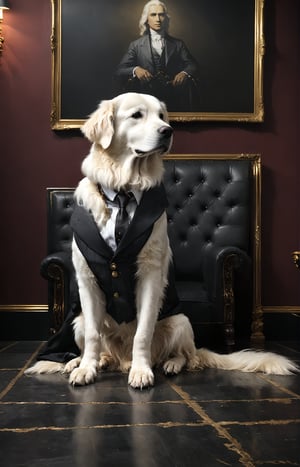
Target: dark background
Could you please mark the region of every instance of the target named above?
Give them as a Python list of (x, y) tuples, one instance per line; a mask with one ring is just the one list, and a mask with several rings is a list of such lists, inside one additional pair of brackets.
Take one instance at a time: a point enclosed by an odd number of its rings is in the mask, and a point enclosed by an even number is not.
[[(255, 0), (178, 0), (166, 2), (171, 19), (169, 33), (173, 36), (183, 40), (199, 64), (201, 95), (201, 102), (197, 112), (252, 113), (254, 100), (254, 50)], [(139, 21), (145, 1), (137, 0), (61, 0), (62, 8), (61, 22), (62, 40), (61, 112), (61, 119), (83, 119), (94, 110), (100, 100), (110, 98), (120, 93), (113, 79), (116, 69), (130, 42), (139, 37)]]

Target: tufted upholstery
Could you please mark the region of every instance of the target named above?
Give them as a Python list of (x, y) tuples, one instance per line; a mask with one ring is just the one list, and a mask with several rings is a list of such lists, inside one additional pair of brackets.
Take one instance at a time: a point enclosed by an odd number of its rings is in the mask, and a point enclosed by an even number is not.
[[(220, 340), (225, 332), (225, 339), (228, 344), (234, 343), (234, 327), (241, 333), (250, 333), (250, 315), (253, 308), (253, 276), (255, 256), (254, 236), (257, 202), (253, 165), (259, 156), (236, 157), (204, 156), (170, 156), (164, 160), (165, 170), (164, 182), (170, 205), (167, 210), (169, 234), (173, 257), (177, 289), (183, 311), (189, 316), (194, 328), (196, 340), (202, 345), (216, 339)], [(52, 330), (58, 330), (67, 312), (78, 301), (77, 288), (74, 283), (70, 254), (72, 234), (69, 224), (69, 220), (73, 209), (73, 189), (53, 188), (47, 190), (48, 204), (48, 255), (41, 264), (42, 275), (49, 280), (49, 308)]]

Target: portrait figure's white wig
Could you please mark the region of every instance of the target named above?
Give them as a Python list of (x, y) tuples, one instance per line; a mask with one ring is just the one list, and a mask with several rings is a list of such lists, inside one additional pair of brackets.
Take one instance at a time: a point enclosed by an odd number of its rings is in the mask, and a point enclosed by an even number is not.
[(139, 23), (140, 35), (143, 35), (148, 28), (148, 24), (147, 19), (148, 19), (149, 11), (151, 6), (162, 6), (164, 10), (166, 17), (165, 16), (164, 28), (165, 32), (168, 32), (169, 26), (170, 17), (168, 13), (166, 5), (162, 2), (158, 0), (150, 0), (150, 1), (146, 3), (143, 9), (141, 17)]

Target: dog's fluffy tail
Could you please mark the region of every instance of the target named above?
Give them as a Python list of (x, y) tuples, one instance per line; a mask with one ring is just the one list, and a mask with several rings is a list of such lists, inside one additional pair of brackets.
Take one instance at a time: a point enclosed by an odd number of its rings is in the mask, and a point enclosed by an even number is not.
[(28, 368), (25, 372), (25, 374), (29, 375), (46, 374), (51, 374), (61, 372), (63, 372), (65, 365), (66, 364), (52, 361), (37, 361), (32, 367)]
[(196, 367), (201, 368), (213, 368), (227, 370), (237, 370), (245, 372), (262, 372), (266, 374), (289, 375), (300, 371), (300, 369), (297, 365), (287, 358), (283, 356), (270, 352), (250, 350), (247, 349), (229, 354), (219, 354), (203, 348), (196, 351)]

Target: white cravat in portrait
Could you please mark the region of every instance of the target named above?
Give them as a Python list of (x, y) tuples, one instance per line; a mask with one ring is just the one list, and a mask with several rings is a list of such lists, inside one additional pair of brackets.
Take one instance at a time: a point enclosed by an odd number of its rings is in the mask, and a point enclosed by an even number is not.
[(161, 56), (165, 43), (164, 38), (163, 36), (152, 30), (150, 30), (151, 39), (151, 43), (154, 50)]

